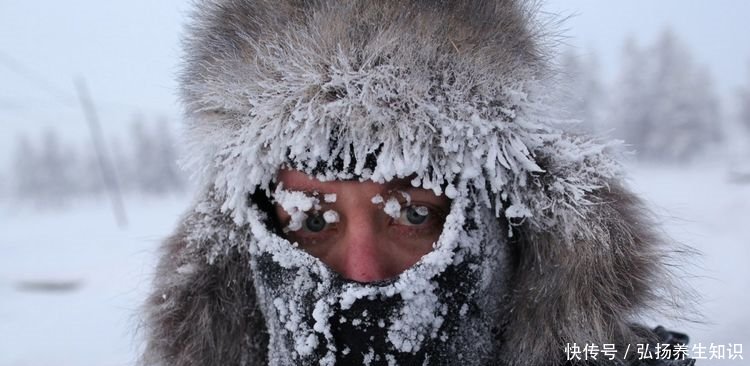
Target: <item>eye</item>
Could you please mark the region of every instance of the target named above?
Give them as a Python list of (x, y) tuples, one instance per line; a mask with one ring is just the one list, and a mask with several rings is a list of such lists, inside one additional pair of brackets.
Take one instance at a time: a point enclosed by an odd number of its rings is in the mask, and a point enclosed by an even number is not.
[(314, 213), (316, 214), (308, 214), (307, 218), (303, 221), (303, 229), (310, 232), (315, 232), (315, 233), (323, 231), (327, 227), (327, 222), (322, 214)]
[(422, 206), (407, 206), (401, 210), (400, 216), (397, 223), (404, 225), (420, 225), (425, 223), (429, 217), (430, 211), (428, 207)]

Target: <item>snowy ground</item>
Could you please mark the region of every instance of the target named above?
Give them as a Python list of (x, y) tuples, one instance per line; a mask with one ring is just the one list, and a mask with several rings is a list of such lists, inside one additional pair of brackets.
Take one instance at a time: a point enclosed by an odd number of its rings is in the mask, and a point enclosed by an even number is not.
[[(66, 211), (39, 213), (0, 205), (0, 355), (0, 366), (89, 366), (132, 365), (138, 350), (138, 307), (148, 290), (158, 242), (170, 233), (181, 212), (188, 204), (189, 198), (158, 199), (131, 199), (126, 201), (130, 224), (125, 230), (117, 229), (106, 202), (78, 204)], [(688, 332), (694, 342), (723, 344), (740, 343), (750, 347), (750, 316), (747, 309), (750, 301), (750, 186), (729, 183), (724, 168), (705, 166), (671, 168), (639, 166), (632, 170), (632, 184), (635, 190), (643, 194), (663, 218), (667, 232), (675, 238), (704, 252), (704, 257), (697, 265), (688, 267), (693, 277), (684, 280), (693, 285), (704, 298), (700, 302), (707, 324), (668, 323), (664, 325)], [(698, 365), (744, 365), (750, 361), (705, 361)], [(56, 291), (41, 291), (33, 286), (41, 283), (62, 286)], [(743, 357), (750, 360), (750, 348)]]
[(704, 318), (704, 323), (688, 324), (673, 322), (664, 325), (689, 333), (692, 343), (699, 343), (707, 347), (711, 344), (741, 344), (748, 348), (743, 355), (745, 360), (700, 360), (697, 365), (750, 365), (750, 299), (750, 183), (740, 184), (732, 183), (724, 166), (702, 165), (687, 167), (655, 167), (641, 166), (631, 169), (632, 188), (642, 195), (661, 218), (669, 236), (702, 252), (702, 256), (693, 263), (685, 263), (686, 276), (682, 280), (694, 287), (699, 297), (698, 308)]
[[(188, 200), (184, 199), (126, 200), (130, 225), (123, 230), (117, 228), (106, 203), (80, 205), (63, 213), (10, 212), (7, 208), (0, 208), (0, 334), (0, 366), (91, 366), (132, 365), (139, 345), (137, 341), (138, 307), (148, 290), (158, 242), (170, 233)], [(51, 281), (79, 286), (71, 291), (37, 291), (23, 287), (27, 283), (37, 284)]]

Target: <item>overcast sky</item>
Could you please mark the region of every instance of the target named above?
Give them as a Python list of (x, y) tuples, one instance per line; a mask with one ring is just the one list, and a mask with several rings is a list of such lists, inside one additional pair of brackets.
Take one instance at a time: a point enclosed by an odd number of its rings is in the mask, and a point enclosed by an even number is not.
[[(85, 77), (99, 109), (106, 134), (118, 133), (138, 113), (150, 116), (162, 115), (179, 119), (179, 110), (175, 96), (176, 85), (174, 81), (180, 54), (179, 33), (189, 7), (188, 0), (100, 0), (37, 1), (0, 0), (0, 136), (0, 155), (7, 155), (14, 139), (22, 132), (35, 137), (39, 130), (51, 126), (69, 136), (89, 138), (76, 97), (73, 80), (76, 76)], [(719, 89), (725, 96), (750, 79), (750, 27), (746, 18), (750, 11), (750, 1), (738, 0), (693, 1), (683, 0), (631, 0), (611, 1), (589, 0), (548, 0), (542, 9), (572, 15), (566, 24), (567, 42), (579, 51), (598, 55), (604, 76), (610, 79), (615, 72), (623, 40), (630, 35), (642, 44), (652, 42), (664, 28), (671, 27), (692, 50), (697, 61), (709, 67)]]
[(747, 18), (750, 13), (750, 2), (743, 0), (719, 0), (709, 1), (687, 0), (621, 0), (617, 1), (585, 0), (548, 0), (545, 7), (548, 11), (571, 15), (567, 22), (566, 33), (570, 36), (569, 43), (581, 52), (593, 52), (598, 55), (605, 72), (610, 78), (619, 66), (618, 60), (624, 38), (631, 37), (641, 45), (651, 43), (667, 28), (671, 28), (690, 49), (698, 63), (707, 66), (716, 80), (717, 86), (723, 93), (731, 92), (741, 85), (750, 82), (750, 23)]

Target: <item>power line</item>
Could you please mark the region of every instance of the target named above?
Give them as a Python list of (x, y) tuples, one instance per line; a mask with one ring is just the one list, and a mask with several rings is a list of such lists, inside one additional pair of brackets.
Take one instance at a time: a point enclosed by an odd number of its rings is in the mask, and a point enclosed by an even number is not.
[[(58, 86), (40, 73), (30, 69), (17, 59), (6, 53), (0, 50), (0, 64), (6, 67), (7, 69), (29, 81), (38, 88), (54, 98), (53, 99), (67, 107), (78, 108), (78, 98), (73, 94)], [(126, 103), (99, 100), (99, 104), (109, 107), (123, 108), (141, 110), (147, 110), (157, 113), (164, 113), (165, 110), (140, 106)], [(39, 105), (37, 101), (31, 102), (23, 101), (19, 103), (16, 99), (14, 106), (17, 108), (22, 109), (31, 107), (32, 108)]]
[(81, 105), (90, 129), (94, 146), (98, 160), (103, 179), (112, 204), (113, 213), (119, 227), (123, 228), (127, 226), (127, 218), (118, 182), (104, 146), (104, 140), (101, 128), (95, 108), (83, 78), (77, 78), (75, 82)]
[(61, 103), (70, 107), (74, 107), (76, 103), (76, 99), (66, 91), (59, 88), (46, 78), (26, 67), (20, 62), (6, 53), (0, 50), (0, 64), (4, 65), (9, 70), (31, 82), (39, 88), (47, 93)]

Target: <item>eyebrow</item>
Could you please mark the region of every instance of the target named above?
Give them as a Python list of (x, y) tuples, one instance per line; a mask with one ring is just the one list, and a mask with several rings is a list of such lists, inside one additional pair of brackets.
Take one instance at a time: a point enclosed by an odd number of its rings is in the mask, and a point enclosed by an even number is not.
[[(329, 191), (324, 187), (320, 184), (324, 184), (327, 182), (321, 182), (319, 183), (309, 180), (298, 184), (288, 185), (283, 186), (285, 190), (298, 191), (309, 195), (334, 193)], [(415, 178), (408, 177), (406, 178), (399, 178), (383, 183), (382, 182), (383, 188), (381, 189), (381, 193), (386, 193), (390, 191), (398, 189), (407, 190), (427, 190), (421, 187), (416, 187), (412, 186), (411, 181)], [(343, 182), (363, 182), (356, 179), (350, 179)]]
[[(324, 193), (330, 193), (323, 187), (318, 186), (322, 183), (313, 182), (315, 181), (307, 180), (309, 181), (299, 182), (292, 184), (287, 183), (282, 186), (283, 190), (301, 192), (308, 194)], [(281, 183), (276, 183), (277, 185)], [(324, 184), (325, 182), (321, 182)]]
[(413, 178), (407, 178), (409, 177), (405, 178), (401, 178), (395, 179), (385, 183), (384, 185), (386, 189), (391, 190), (398, 188), (421, 189), (423, 188), (418, 187), (414, 187), (410, 184)]

